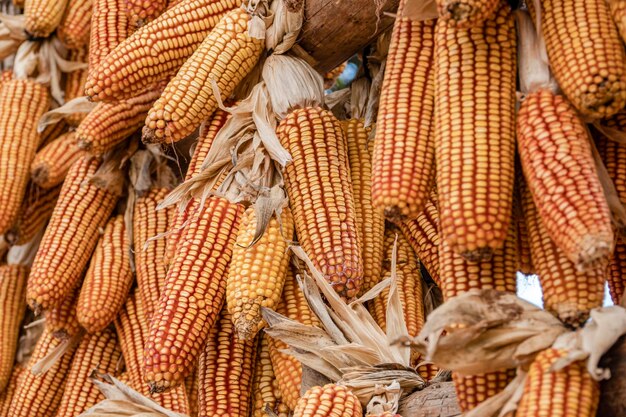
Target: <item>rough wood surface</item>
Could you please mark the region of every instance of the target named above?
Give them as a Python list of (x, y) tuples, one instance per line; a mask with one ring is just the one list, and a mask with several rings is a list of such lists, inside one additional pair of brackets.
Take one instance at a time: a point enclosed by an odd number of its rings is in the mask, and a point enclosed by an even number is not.
[(406, 398), (401, 404), (398, 412), (401, 416), (420, 417), (456, 417), (462, 414), (458, 406), (453, 382), (442, 382), (433, 384), (423, 390), (415, 392)]
[[(321, 72), (326, 72), (336, 67), (376, 39), (377, 35), (393, 25), (394, 18), (384, 14), (396, 12), (400, 0), (305, 0), (305, 21), (298, 44), (310, 55), (316, 60), (314, 67)], [(380, 21), (376, 16), (379, 9)], [(377, 3), (381, 4), (380, 8), (377, 8)]]

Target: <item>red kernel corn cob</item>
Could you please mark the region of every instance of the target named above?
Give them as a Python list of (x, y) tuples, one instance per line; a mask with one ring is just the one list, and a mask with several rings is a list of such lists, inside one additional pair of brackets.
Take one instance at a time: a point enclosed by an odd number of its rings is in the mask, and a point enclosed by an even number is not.
[(610, 294), (613, 302), (616, 306), (621, 302), (626, 284), (626, 246), (620, 238), (615, 246), (615, 249), (609, 265), (609, 273), (607, 278)]

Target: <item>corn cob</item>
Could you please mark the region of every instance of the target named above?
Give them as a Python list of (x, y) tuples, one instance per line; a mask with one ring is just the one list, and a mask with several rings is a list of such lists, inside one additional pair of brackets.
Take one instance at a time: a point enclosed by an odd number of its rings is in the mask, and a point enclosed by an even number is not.
[[(437, 184), (442, 235), (452, 250), (475, 262), (489, 257), (492, 252), (502, 247), (506, 239), (511, 219), (514, 178), (514, 140), (516, 69), (516, 38), (514, 21), (508, 4), (502, 2), (496, 14), (477, 28), (459, 29), (440, 19), (436, 25), (435, 90), (435, 140), (437, 171)], [(467, 108), (467, 103), (473, 103), (473, 108)]]
[(53, 336), (52, 332), (46, 329), (38, 341), (30, 360), (28, 370), (22, 374), (18, 381), (18, 385), (9, 408), (8, 417), (53, 417), (62, 399), (65, 383), (72, 360), (75, 348), (71, 346), (55, 364), (44, 375), (35, 375), (30, 372), (30, 368), (46, 356), (62, 342)]
[(139, 28), (160, 15), (167, 7), (167, 0), (127, 0), (127, 11), (131, 27)]
[[(89, 45), (92, 11), (92, 0), (68, 0), (68, 4), (62, 19), (57, 30), (57, 35), (64, 45), (71, 50), (86, 50), (85, 47)], [(86, 78), (86, 71), (80, 71), (85, 73)], [(83, 59), (81, 62), (85, 62)]]
[(626, 245), (620, 240), (616, 243), (614, 252), (610, 263), (609, 272), (607, 278), (609, 290), (612, 300), (615, 305), (619, 304), (623, 295), (626, 282), (625, 278), (626, 274)]
[[(76, 70), (68, 73), (67, 72), (65, 86), (65, 98), (66, 102), (78, 97), (84, 96), (84, 88), (87, 78), (88, 68)], [(75, 62), (80, 62), (84, 63), (88, 62), (89, 53), (86, 46), (79, 49), (74, 49), (70, 50), (68, 59)], [(64, 119), (71, 127), (77, 127), (82, 121), (86, 117), (86, 113), (74, 113), (65, 116)], [(91, 4), (91, 0), (79, 0), (83, 2)]]
[(526, 275), (532, 275), (537, 274), (532, 261), (531, 249), (526, 221), (521, 213), (516, 217), (517, 231), (517, 270)]
[(256, 339), (245, 341), (241, 340), (236, 336), (231, 316), (224, 307), (215, 326), (213, 326), (209, 335), (203, 352), (200, 356), (198, 368), (199, 404), (199, 417), (205, 417), (221, 415), (240, 416), (248, 416), (253, 375), (254, 365), (256, 358)]
[(114, 374), (121, 355), (115, 330), (109, 327), (98, 333), (86, 335), (81, 341), (75, 352), (68, 374), (64, 392), (60, 405), (55, 417), (72, 417), (79, 416), (104, 398), (95, 384), (91, 383), (89, 377), (95, 368), (102, 373)]
[(6, 416), (9, 414), (9, 410), (13, 396), (17, 389), (19, 380), (25, 372), (26, 368), (22, 364), (17, 364), (13, 367), (9, 383), (8, 384), (3, 391), (0, 391), (0, 416)]
[(379, 282), (381, 270), (382, 252), (382, 239), (384, 231), (384, 217), (374, 208), (372, 198), (372, 155), (374, 144), (368, 141), (371, 129), (365, 128), (362, 120), (353, 119), (341, 122), (347, 141), (356, 217), (361, 238), (363, 267), (363, 280), (360, 291), (362, 295)]
[[(596, 130), (594, 135), (595, 143), (604, 163), (609, 176), (613, 183), (622, 204), (626, 204), (626, 145), (615, 141), (607, 137)], [(620, 112), (613, 116), (602, 121), (601, 126), (621, 132), (626, 131), (626, 112)]]
[(198, 407), (198, 389), (199, 391), (198, 382), (198, 367), (196, 366), (194, 370), (185, 380), (185, 390), (187, 395), (189, 406), (189, 412), (191, 417), (197, 417), (199, 412)]
[(78, 149), (75, 143), (75, 132), (70, 132), (61, 136), (37, 152), (30, 166), (30, 173), (32, 182), (43, 189), (47, 189), (52, 188), (62, 183), (70, 168), (76, 161), (84, 155), (84, 152)]
[[(283, 402), (292, 410), (295, 408), (300, 394), (302, 379), (302, 367), (299, 361), (293, 357), (279, 351), (288, 348), (286, 344), (279, 340), (269, 338), (270, 355), (278, 386), (280, 390)], [(293, 272), (289, 268), (288, 275), (283, 290), (282, 300), (277, 309), (277, 312), (291, 319), (306, 325), (315, 326), (320, 326), (319, 320), (311, 311), (305, 298), (299, 287)]]
[(564, 322), (571, 326), (578, 326), (583, 324), (589, 316), (589, 312), (593, 307), (601, 307), (604, 293), (604, 282), (606, 278), (606, 266), (598, 265), (592, 269), (583, 272), (576, 269), (575, 265), (567, 258), (550, 237), (544, 224), (544, 220), (541, 216), (527, 188), (522, 196), (525, 217), (531, 248), (531, 256), (543, 290), (544, 308), (553, 313)]
[(193, 369), (210, 330), (216, 320), (224, 300), (228, 268), (236, 235), (243, 212), (243, 207), (220, 197), (211, 197), (206, 201), (202, 210), (186, 226), (177, 249), (175, 258), (170, 266), (155, 315), (152, 319), (150, 332), (145, 349), (145, 380), (149, 383), (151, 392), (161, 392), (180, 384)]
[(87, 115), (77, 128), (76, 132), (78, 147), (95, 155), (103, 154), (124, 140), (134, 132), (142, 125), (146, 115), (153, 103), (160, 95), (160, 90), (150, 91), (130, 99), (112, 103), (101, 103)]
[(626, 41), (626, 3), (622, 0), (608, 0), (608, 5), (614, 21), (616, 24), (623, 42)]
[(382, 267), (387, 273), (391, 268), (394, 245), (395, 243), (397, 245), (396, 254), (396, 265), (406, 267), (411, 270), (419, 267), (418, 263), (418, 259), (410, 244), (398, 228), (388, 223), (384, 231), (383, 252), (383, 258)]
[(45, 38), (53, 33), (60, 23), (69, 0), (57, 0), (53, 1), (41, 0), (25, 0), (24, 3), (25, 30), (30, 37), (37, 38)]
[(451, 26), (459, 28), (470, 28), (480, 26), (486, 20), (492, 17), (500, 4), (500, 0), (437, 0), (437, 7), (439, 14), (439, 18)]
[(463, 376), (453, 373), (453, 378), (454, 382), (460, 409), (465, 412), (474, 408), (479, 404), (489, 398), (497, 394), (501, 391), (512, 381), (515, 376), (515, 369), (500, 371), (484, 374), (469, 376)]
[(407, 0), (402, 0), (399, 9), (389, 49), (380, 100), (373, 156), (372, 181), (372, 195), (374, 206), (383, 212), (388, 219), (395, 222), (413, 219), (422, 211), (435, 176), (434, 157), (433, 122), (434, 100), (434, 71), (431, 66), (434, 53), (434, 20), (414, 21), (407, 17), (401, 17)]
[(76, 315), (76, 307), (80, 291), (80, 287), (76, 287), (68, 297), (62, 301), (60, 305), (50, 309), (45, 312), (46, 328), (55, 338), (62, 340), (66, 340), (71, 338), (80, 332), (81, 328)]
[(5, 234), (6, 241), (11, 245), (21, 245), (31, 241), (47, 222), (51, 215), (55, 206), (61, 190), (61, 185), (45, 190), (38, 187), (31, 183), (27, 189), (26, 194), (21, 206), (19, 216), (11, 228)]
[(255, 206), (250, 206), (243, 215), (242, 226), (239, 230), (233, 252), (226, 288), (226, 301), (229, 313), (232, 317), (237, 337), (242, 340), (251, 340), (265, 324), (261, 315), (261, 306), (275, 310), (280, 300), (287, 271), (289, 260), (288, 245), (293, 236), (293, 219), (288, 206), (283, 209), (279, 219), (273, 217), (259, 240), (252, 247), (257, 226), (257, 216)]
[(282, 404), (280, 398), (280, 393), (276, 386), (275, 376), (270, 356), (268, 339), (270, 337), (263, 334), (259, 334), (258, 349), (251, 392), (252, 394), (250, 417), (266, 417), (265, 408), (267, 407), (280, 417), (284, 417), (283, 414), (289, 411), (286, 405)]
[(2, 207), (2, 216), (0, 216), (0, 233), (6, 232), (16, 220), (22, 197), (27, 187), (29, 176), (29, 166), (37, 150), (39, 139), (36, 128), (37, 122), (49, 106), (49, 98), (47, 87), (40, 83), (31, 80), (15, 79), (2, 82), (0, 89), (0, 105), (4, 109), (0, 123), (0, 153), (0, 182), (3, 186), (0, 195), (0, 207)]
[(78, 283), (93, 251), (97, 243), (98, 229), (104, 226), (117, 201), (116, 193), (87, 181), (93, 176), (100, 164), (98, 160), (88, 157), (83, 157), (72, 166), (63, 185), (59, 199), (55, 207), (49, 224), (45, 232), (30, 274), (27, 293), (28, 302), (35, 310), (51, 308), (60, 303)]
[(322, 417), (331, 415), (335, 417), (358, 417), (362, 415), (362, 409), (361, 404), (358, 398), (344, 386), (332, 384), (328, 384), (323, 387), (316, 386), (307, 391), (298, 402), (297, 406), (294, 410), (293, 417)]
[(597, 381), (593, 380), (583, 361), (575, 362), (562, 370), (553, 372), (549, 369), (559, 359), (566, 355), (566, 351), (550, 348), (538, 354), (530, 366), (523, 393), (516, 412), (516, 417), (546, 416), (557, 417), (580, 417), (595, 416), (599, 399), (599, 386)]
[(54, 124), (47, 126), (44, 131), (39, 134), (39, 150), (63, 134), (68, 132), (69, 126), (64, 119)]
[(87, 92), (89, 81), (95, 72), (107, 66), (102, 67), (101, 65), (106, 57), (121, 43), (127, 38), (130, 33), (130, 26), (127, 15), (125, 12), (125, 4), (126, 0), (92, 0), (92, 12), (90, 29), (89, 48), (89, 73), (87, 82), (85, 86), (86, 96), (92, 95)]
[(26, 282), (28, 277), (29, 267), (22, 265), (1, 265), (0, 270), (0, 382), (0, 393), (4, 390), (9, 383), (17, 349), (17, 344), (20, 328), (20, 324), (26, 310), (25, 296)]
[[(227, 13), (169, 83), (148, 114), (142, 136), (143, 143), (176, 143), (190, 134), (218, 108), (218, 102), (212, 90), (211, 80), (216, 82), (222, 95), (226, 97), (230, 96), (237, 86), (252, 69), (260, 57), (265, 41), (249, 36), (248, 31), (250, 16), (243, 8), (237, 8)], [(235, 62), (235, 66), (229, 66), (229, 62)]]
[[(227, 11), (239, 6), (241, 0), (187, 0), (169, 9), (156, 19), (135, 32), (124, 41), (99, 63), (91, 65), (90, 75), (86, 85), (86, 95), (95, 101), (128, 99), (150, 89), (174, 75), (202, 42)], [(156, 59), (160, 56), (169, 58), (164, 60)]]
[(424, 380), (428, 382), (432, 380), (437, 374), (439, 370), (437, 367), (431, 364), (425, 364), (416, 368), (417, 371)]
[(299, 243), (337, 293), (348, 300), (358, 294), (362, 282), (363, 268), (361, 257), (361, 244), (359, 240), (345, 139), (340, 124), (331, 113), (320, 108), (305, 108), (293, 111), (279, 123), (277, 133), (282, 144), (290, 153), (294, 159), (285, 169), (285, 183), (295, 221)]
[(109, 220), (96, 247), (83, 283), (77, 306), (77, 318), (81, 325), (90, 333), (96, 333), (105, 329), (114, 319), (125, 302), (134, 279), (130, 264), (130, 245), (123, 215), (118, 215)]
[[(613, 235), (609, 208), (600, 182), (598, 178), (585, 127), (565, 99), (546, 89), (527, 95), (518, 113), (518, 147), (524, 175), (544, 226), (552, 239), (565, 255), (580, 269), (591, 268), (597, 263), (606, 265), (613, 247)], [(561, 158), (557, 155), (568, 155), (568, 158)]]
[[(561, 89), (576, 109), (586, 116), (598, 119), (610, 116), (621, 110), (626, 104), (626, 55), (616, 27), (612, 20), (605, 0), (594, 0), (583, 2), (570, 2), (558, 0), (541, 0), (541, 26), (551, 70)], [(528, 8), (535, 20), (537, 13), (533, 2), (528, 2)]]

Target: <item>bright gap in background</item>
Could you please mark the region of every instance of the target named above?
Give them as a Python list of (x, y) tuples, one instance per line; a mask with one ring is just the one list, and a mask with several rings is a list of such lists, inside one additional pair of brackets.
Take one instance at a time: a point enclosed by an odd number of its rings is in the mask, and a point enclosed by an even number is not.
[[(542, 296), (542, 292), (537, 275), (525, 275), (521, 273), (518, 273), (517, 278), (517, 295), (521, 298), (538, 306), (543, 308)], [(605, 284), (605, 289), (604, 306), (611, 306), (613, 305), (608, 288), (608, 284)]]

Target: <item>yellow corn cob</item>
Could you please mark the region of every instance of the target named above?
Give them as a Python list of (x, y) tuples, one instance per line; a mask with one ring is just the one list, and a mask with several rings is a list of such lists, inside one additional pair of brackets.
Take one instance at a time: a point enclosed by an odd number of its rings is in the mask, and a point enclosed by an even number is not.
[(79, 281), (97, 242), (98, 229), (104, 226), (116, 204), (117, 197), (115, 193), (90, 182), (84, 183), (91, 178), (100, 164), (98, 160), (84, 156), (73, 165), (68, 173), (50, 221), (44, 235), (32, 267), (27, 290), (27, 300), (34, 309), (47, 309), (59, 304), (71, 291)]
[[(89, 81), (95, 72), (101, 69), (102, 61), (121, 43), (127, 38), (130, 33), (130, 24), (125, 9), (126, 0), (92, 0), (92, 12), (90, 29), (89, 50), (89, 73), (87, 83), (85, 86), (87, 92)], [(92, 95), (86, 92), (87, 97)]]
[(432, 64), (434, 52), (434, 20), (420, 21), (413, 21), (407, 17), (401, 17), (406, 0), (401, 0), (399, 8), (399, 15), (394, 26), (387, 61), (380, 100), (373, 154), (372, 187), (373, 204), (391, 221), (398, 222), (414, 218), (422, 211), (435, 176), (433, 128), (434, 92), (434, 72)]
[(243, 206), (232, 203), (221, 197), (210, 197), (205, 203), (203, 209), (193, 218), (185, 228), (176, 251), (176, 256), (170, 266), (157, 308), (151, 322), (150, 334), (147, 340), (145, 352), (145, 379), (149, 384), (152, 392), (161, 392), (180, 384), (193, 369), (210, 330), (217, 318), (224, 300), (229, 263), (243, 211)]
[(593, 379), (586, 369), (585, 363), (581, 361), (573, 363), (560, 371), (551, 372), (550, 368), (557, 360), (567, 355), (566, 351), (550, 348), (538, 354), (530, 366), (524, 387), (524, 391), (516, 412), (516, 417), (534, 417), (539, 416), (562, 417), (582, 417), (595, 416), (600, 395), (598, 382)]
[(77, 50), (84, 49), (89, 43), (93, 0), (68, 0), (68, 4), (62, 19), (57, 30), (58, 37), (62, 41), (64, 45), (72, 50)]
[(212, 89), (212, 81), (216, 82), (222, 95), (226, 97), (230, 96), (237, 86), (256, 64), (264, 48), (264, 40), (251, 37), (248, 33), (250, 15), (241, 7), (228, 12), (180, 69), (177, 74), (168, 84), (159, 98), (148, 113), (142, 135), (143, 143), (168, 143), (177, 142), (189, 135), (218, 108), (218, 103)]
[(531, 256), (543, 290), (544, 308), (553, 313), (564, 322), (571, 326), (580, 326), (586, 321), (592, 308), (601, 306), (604, 294), (604, 282), (606, 278), (607, 270), (606, 266), (598, 265), (591, 269), (583, 272), (577, 270), (575, 266), (556, 245), (550, 237), (544, 225), (544, 221), (535, 205), (528, 189), (525, 189), (522, 197), (525, 217), (531, 248)]
[[(135, 32), (124, 41), (99, 63), (91, 65), (90, 75), (86, 85), (86, 95), (95, 101), (127, 99), (150, 89), (174, 75), (202, 42), (227, 11), (239, 6), (241, 0), (185, 0)], [(158, 57), (168, 57), (165, 61)]]
[(75, 143), (75, 132), (69, 132), (59, 137), (37, 152), (30, 166), (30, 173), (32, 182), (41, 188), (48, 189), (56, 186), (62, 183), (70, 168), (74, 163), (84, 155), (83, 151), (79, 150)]
[(112, 322), (125, 302), (134, 279), (130, 264), (130, 245), (124, 221), (124, 215), (117, 215), (109, 220), (96, 247), (83, 283), (77, 305), (77, 318), (81, 325), (90, 333), (96, 333), (101, 331)]
[(217, 322), (212, 328), (203, 352), (200, 356), (198, 368), (199, 406), (199, 417), (208, 417), (220, 415), (241, 416), (248, 416), (253, 373), (257, 350), (256, 345), (256, 339), (243, 341), (237, 338), (231, 316), (224, 307)]
[(76, 350), (67, 376), (67, 380), (60, 405), (55, 417), (72, 417), (79, 416), (98, 402), (105, 399), (95, 384), (90, 381), (89, 377), (96, 368), (101, 373), (115, 374), (121, 355), (115, 330), (110, 327), (100, 332), (84, 336)]
[(257, 223), (256, 208), (252, 205), (243, 215), (242, 223), (233, 252), (226, 288), (226, 303), (234, 324), (237, 337), (242, 340), (252, 339), (265, 324), (261, 314), (261, 306), (275, 310), (280, 300), (287, 273), (289, 259), (288, 244), (292, 240), (294, 227), (291, 212), (288, 207), (283, 208), (280, 220), (273, 216), (259, 241), (250, 247), (254, 240)]
[(21, 206), (19, 216), (10, 229), (5, 234), (5, 240), (11, 245), (21, 245), (31, 241), (46, 223), (51, 216), (61, 190), (61, 185), (45, 190), (38, 187), (31, 183), (27, 189), (26, 194)]
[(133, 225), (134, 255), (138, 288), (147, 319), (150, 320), (155, 310), (167, 272), (167, 266), (165, 262), (165, 253), (167, 242), (163, 239), (155, 239), (146, 244), (149, 239), (167, 231), (175, 216), (175, 207), (171, 207), (161, 210), (156, 210), (158, 204), (168, 195), (170, 190), (163, 188), (155, 188), (137, 199), (134, 206)]
[(8, 384), (3, 391), (0, 391), (0, 416), (6, 416), (9, 414), (9, 410), (13, 396), (17, 389), (19, 380), (26, 371), (26, 369), (22, 364), (17, 364), (13, 367), (9, 383)]
[(382, 267), (387, 273), (391, 268), (394, 243), (397, 244), (396, 262), (398, 266), (405, 266), (410, 269), (414, 269), (419, 267), (418, 263), (418, 259), (407, 239), (405, 238), (400, 229), (391, 224), (387, 224), (384, 232), (383, 253), (383, 258)]
[(267, 407), (280, 417), (287, 417), (282, 414), (288, 413), (288, 408), (281, 402), (280, 393), (276, 386), (275, 376), (270, 356), (268, 339), (270, 337), (263, 334), (259, 334), (258, 349), (251, 392), (252, 394), (250, 417), (266, 417), (265, 409)]
[(361, 286), (363, 271), (361, 255), (361, 243), (359, 239), (345, 138), (339, 122), (331, 113), (320, 108), (306, 108), (293, 111), (279, 123), (277, 132), (282, 145), (289, 151), (294, 160), (284, 170), (286, 187), (294, 217), (298, 239), (301, 246), (337, 293), (343, 297), (349, 299), (357, 295)]
[(127, 0), (127, 11), (131, 27), (138, 28), (143, 26), (147, 23), (160, 15), (167, 7), (167, 0)]
[(447, 24), (461, 28), (469, 28), (479, 26), (486, 20), (492, 17), (500, 4), (500, 0), (437, 0), (437, 7), (440, 19), (447, 22)]
[(442, 235), (451, 249), (473, 261), (489, 257), (492, 252), (502, 247), (508, 232), (511, 215), (514, 180), (516, 56), (516, 38), (514, 21), (508, 4), (502, 1), (497, 13), (477, 28), (459, 29), (440, 19), (436, 25), (435, 88), (435, 139), (437, 170), (437, 184)]
[(198, 417), (198, 367), (196, 366), (194, 370), (185, 380), (185, 390), (187, 395), (189, 406), (189, 412), (191, 417)]
[(374, 143), (368, 140), (371, 130), (370, 128), (365, 128), (362, 120), (351, 119), (341, 122), (347, 141), (350, 167), (357, 223), (361, 238), (363, 267), (363, 280), (360, 291), (362, 295), (379, 282), (381, 270), (382, 252), (382, 241), (384, 230), (384, 216), (374, 208), (372, 198), (372, 155)]
[(616, 243), (615, 248), (610, 264), (610, 269), (607, 278), (610, 294), (614, 304), (618, 305), (621, 301), (623, 295), (626, 282), (626, 245), (621, 239)]
[(425, 364), (420, 366), (416, 369), (420, 375), (424, 380), (428, 382), (432, 380), (437, 374), (439, 370), (437, 367), (431, 364)]
[(311, 388), (303, 395), (294, 411), (293, 417), (324, 417), (328, 416), (339, 417), (360, 417), (362, 414), (362, 408), (359, 399), (350, 391), (344, 386), (332, 384), (328, 384), (323, 387), (316, 386)]
[[(88, 68), (76, 70), (68, 73), (67, 72), (65, 86), (65, 100), (68, 101), (78, 97), (84, 96), (84, 88), (87, 78)], [(86, 63), (88, 60), (89, 53), (87, 47), (85, 46), (78, 49), (70, 49), (68, 59), (71, 61)], [(65, 116), (64, 119), (71, 127), (77, 127), (82, 121), (86, 117), (86, 113), (74, 113)], [(84, 3), (88, 2), (91, 6), (91, 0), (78, 0)]]
[(46, 38), (56, 30), (60, 23), (69, 0), (57, 0), (53, 1), (43, 0), (25, 0), (24, 3), (25, 30), (30, 37), (37, 38)]
[(4, 390), (9, 383), (15, 358), (20, 327), (26, 309), (25, 296), (26, 282), (28, 277), (29, 267), (22, 265), (2, 265), (0, 268), (0, 383), (0, 393)]
[(54, 124), (47, 126), (44, 131), (39, 134), (39, 150), (45, 146), (62, 135), (62, 134), (67, 133), (70, 127), (65, 121), (66, 120), (62, 120)]
[[(547, 232), (558, 247), (580, 269), (592, 268), (596, 264), (606, 265), (613, 248), (613, 235), (609, 208), (596, 169), (586, 128), (566, 99), (546, 89), (527, 95), (521, 106), (518, 116), (518, 148), (526, 183)], [(562, 159), (557, 155), (568, 155)]]
[(160, 94), (160, 90), (156, 90), (147, 92), (131, 99), (110, 103), (101, 103), (89, 113), (76, 129), (78, 147), (95, 155), (103, 154), (127, 138), (141, 126), (149, 109)]
[(31, 357), (27, 371), (22, 374), (18, 381), (18, 386), (13, 396), (7, 417), (53, 417), (60, 404), (62, 398), (66, 380), (76, 346), (71, 346), (55, 364), (43, 375), (35, 375), (30, 372), (30, 368), (46, 356), (62, 342), (53, 336), (51, 332), (46, 329), (38, 341)]
[(453, 373), (453, 378), (454, 382), (460, 409), (465, 412), (474, 408), (479, 404), (489, 398), (497, 394), (501, 391), (512, 381), (516, 373), (514, 368), (508, 370), (498, 371), (490, 373), (470, 376), (463, 376)]
[(68, 297), (62, 301), (60, 305), (45, 311), (46, 329), (51, 332), (54, 337), (61, 340), (66, 340), (78, 334), (81, 328), (76, 316), (76, 307), (80, 291), (80, 287), (76, 287)]
[[(608, 138), (598, 131), (594, 131), (594, 135), (595, 143), (604, 163), (609, 176), (613, 183), (622, 204), (626, 204), (626, 145), (617, 142)], [(601, 126), (614, 130), (623, 132), (626, 131), (626, 112), (621, 112), (601, 122)]]
[(29, 180), (29, 167), (39, 144), (39, 136), (36, 129), (38, 120), (48, 108), (49, 104), (48, 90), (45, 85), (31, 80), (15, 79), (0, 83), (0, 105), (3, 110), (0, 120), (0, 181), (0, 207), (2, 207), (2, 214), (0, 218), (0, 233), (6, 232), (17, 218), (20, 205)]
[(610, 9), (613, 19), (616, 24), (623, 42), (626, 41), (626, 3), (622, 0), (608, 0), (609, 9)]
[[(292, 411), (296, 406), (300, 393), (302, 378), (302, 367), (299, 361), (293, 357), (279, 351), (287, 348), (287, 345), (282, 341), (269, 338), (270, 355), (278, 386), (280, 390), (283, 401)], [(306, 325), (315, 326), (319, 326), (320, 324), (316, 316), (312, 313), (292, 271), (288, 268), (288, 275), (283, 289), (282, 300), (277, 309), (277, 312), (291, 319)]]
[[(571, 2), (559, 0), (541, 0), (541, 29), (544, 39), (551, 70), (561, 89), (577, 110), (586, 116), (594, 118), (604, 118), (616, 113), (626, 106), (626, 57), (620, 37), (605, 0), (591, 0), (583, 2)], [(535, 2), (527, 2), (530, 12), (536, 20)]]

